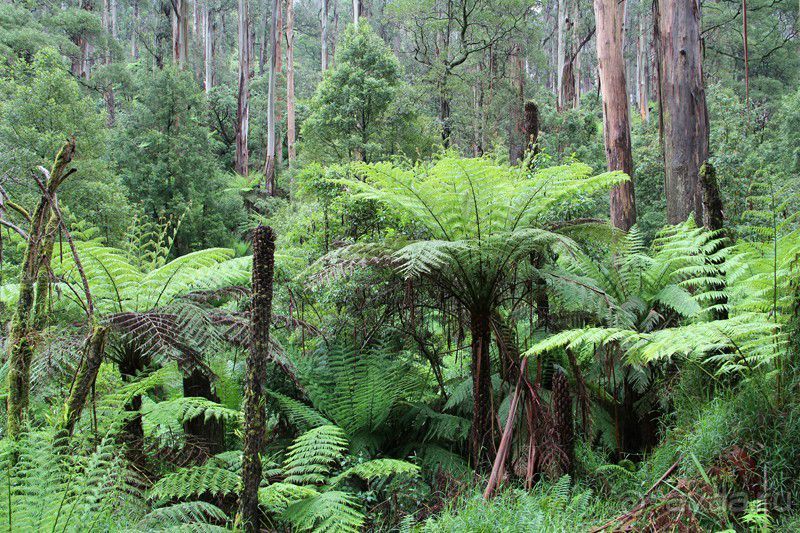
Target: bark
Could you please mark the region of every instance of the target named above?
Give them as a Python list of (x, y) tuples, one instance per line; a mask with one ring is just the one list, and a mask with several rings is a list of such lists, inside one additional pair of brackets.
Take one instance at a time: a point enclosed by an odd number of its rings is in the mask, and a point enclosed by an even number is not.
[(564, 79), (564, 71), (566, 55), (566, 48), (565, 43), (567, 19), (567, 11), (566, 0), (558, 0), (557, 17), (557, 34), (556, 63), (557, 81), (556, 85), (557, 97), (557, 106), (559, 110), (563, 109), (564, 105), (562, 98)]
[(213, 14), (209, 8), (208, 4), (209, 0), (204, 0), (203, 9), (203, 17), (204, 51), (203, 55), (204, 61), (204, 89), (207, 94), (213, 86), (214, 78), (213, 70), (214, 54), (214, 33)]
[(553, 378), (552, 400), (555, 431), (558, 440), (557, 445), (562, 453), (559, 463), (562, 475), (572, 473), (574, 461), (574, 433), (572, 403), (568, 380), (563, 371), (557, 370)]
[(512, 92), (513, 96), (511, 100), (509, 112), (511, 119), (511, 127), (509, 143), (509, 149), (510, 163), (513, 165), (517, 164), (524, 159), (527, 143), (527, 138), (525, 128), (525, 74), (522, 49), (521, 45), (515, 43), (512, 47), (512, 54), (509, 62), (512, 69)]
[(69, 436), (72, 435), (76, 424), (80, 418), (90, 391), (94, 385), (97, 376), (102, 363), (109, 331), (109, 327), (101, 326), (95, 328), (86, 343), (82, 360), (72, 384), (68, 398), (66, 402), (60, 428)]
[(239, 502), (240, 522), (245, 530), (250, 532), (259, 530), (258, 490), (262, 476), (262, 467), (260, 455), (265, 435), (265, 420), (264, 393), (261, 386), (266, 380), (266, 367), (269, 357), (269, 329), (271, 317), (274, 265), (274, 235), (271, 228), (259, 225), (253, 232), (253, 253), (250, 351), (246, 363), (246, 379), (243, 405), (244, 423), (243, 461), (242, 468), (242, 491)]
[(294, 161), (296, 154), (296, 148), (295, 144), (296, 138), (295, 95), (294, 62), (294, 17), (293, 0), (287, 0), (286, 13), (286, 55), (287, 67), (286, 71), (287, 87), (286, 101), (287, 117), (287, 137), (288, 159), (290, 168)]
[(442, 139), (444, 148), (449, 148), (450, 144), (452, 131), (451, 128), (451, 112), (450, 99), (446, 89), (447, 81), (447, 77), (446, 75), (439, 85), (439, 119), (442, 129)]
[[(723, 205), (714, 167), (710, 162), (705, 162), (700, 170), (699, 179), (703, 193), (704, 215), (703, 224), (709, 231), (721, 232), (724, 228), (724, 222)], [(715, 320), (725, 320), (729, 318), (727, 307), (728, 299), (724, 292), (726, 287), (724, 283), (710, 288), (721, 293), (714, 298), (714, 308), (712, 315)], [(724, 270), (724, 257), (709, 260), (717, 269)], [(714, 255), (721, 250), (724, 244), (720, 242), (710, 251)]]
[(527, 101), (524, 106), (524, 129), (526, 141), (526, 149), (534, 155), (539, 151), (537, 147), (539, 126), (539, 115), (537, 105), (531, 101)]
[(321, 33), (321, 70), (324, 74), (328, 67), (328, 20), (330, 0), (322, 0)]
[(632, 178), (628, 181), (613, 188), (610, 193), (610, 207), (611, 221), (614, 226), (626, 231), (636, 223), (636, 212), (633, 180), (633, 168), (625, 70), (622, 46), (622, 18), (615, 0), (594, 0), (594, 7), (596, 22), (596, 37), (600, 84), (603, 107), (605, 152), (608, 170), (621, 170)]
[(692, 215), (699, 224), (703, 219), (702, 191), (699, 185), (699, 170), (709, 157), (709, 128), (703, 79), (699, 0), (655, 0), (654, 5), (655, 36), (658, 64), (658, 90), (660, 113), (660, 128), (665, 165), (665, 192), (667, 204), (667, 220), (671, 225), (682, 222)]
[(133, 60), (138, 60), (139, 58), (138, 38), (139, 24), (139, 0), (132, 0), (132, 20), (131, 43), (131, 56)]
[(482, 496), (486, 501), (490, 498), (502, 479), (505, 465), (511, 449), (513, 433), (513, 427), (515, 422), (517, 409), (520, 398), (523, 392), (523, 378), (527, 370), (527, 358), (524, 358), (520, 366), (520, 371), (514, 393), (511, 400), (507, 419), (499, 447), (497, 456), (495, 459), (487, 486)]
[(268, 194), (275, 195), (275, 156), (276, 150), (275, 113), (275, 101), (277, 57), (278, 51), (278, 36), (277, 24), (279, 5), (279, 0), (273, 0), (272, 4), (271, 27), (270, 25), (269, 44), (271, 53), (268, 83), (267, 128), (267, 151), (265, 161), (265, 187)]
[(494, 455), (494, 409), (491, 391), (490, 344), (491, 340), (490, 317), (488, 313), (471, 313), (471, 372), (473, 384), (473, 411), (470, 444), (471, 457), (474, 469), (483, 470), (492, 464)]
[(52, 212), (50, 200), (55, 198), (57, 189), (70, 173), (67, 168), (71, 162), (75, 151), (75, 140), (71, 139), (65, 143), (55, 159), (45, 186), (48, 194), (43, 194), (31, 218), (28, 242), (23, 259), (17, 307), (13, 317), (8, 341), (9, 353), (7, 415), (7, 435), (16, 439), (27, 419), (30, 389), (30, 366), (33, 354), (35, 330), (33, 322), (34, 298), (34, 288), (41, 269), (50, 270), (49, 260), (43, 265), (42, 251), (46, 243), (46, 232)]
[(649, 121), (649, 77), (648, 48), (647, 34), (645, 30), (644, 20), (644, 15), (640, 15), (639, 24), (639, 35), (637, 47), (637, 99), (639, 106), (639, 111), (642, 119), (645, 123)]
[(172, 11), (172, 52), (174, 64), (180, 69), (184, 69), (188, 58), (189, 13), (188, 8), (189, 0), (173, 0), (174, 9)]
[(248, 8), (248, 0), (239, 0), (238, 33), (239, 62), (238, 67), (238, 91), (236, 125), (236, 138), (235, 171), (239, 174), (246, 176), (248, 174), (249, 162), (248, 136), (249, 124), (249, 105), (250, 91), (249, 86), (250, 64), (250, 28)]
[[(224, 451), (224, 421), (216, 418), (207, 419), (202, 415), (189, 420), (184, 423), (184, 432), (189, 442), (203, 449), (208, 457)], [(200, 369), (194, 368), (183, 375), (183, 397), (200, 397), (215, 402), (219, 402), (219, 398), (212, 389), (211, 381), (208, 375)]]

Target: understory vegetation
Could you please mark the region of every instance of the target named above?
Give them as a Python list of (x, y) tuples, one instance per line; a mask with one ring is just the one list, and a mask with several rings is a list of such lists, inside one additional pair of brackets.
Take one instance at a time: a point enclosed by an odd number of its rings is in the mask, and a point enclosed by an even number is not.
[[(682, 0), (630, 1), (608, 30), (601, 7), (617, 10), (616, 2), (485, 0), (366, 2), (309, 1), (11, 2), (0, 4), (0, 396), (0, 527), (12, 531), (311, 531), (317, 532), (800, 531), (800, 101), (796, 2), (709, 2), (681, 56), (698, 77), (678, 82), (663, 49), (673, 36), (663, 17)], [(677, 135), (676, 91), (692, 82), (693, 122)], [(616, 55), (607, 55), (608, 31), (620, 31)], [(622, 77), (606, 76), (617, 58)]]

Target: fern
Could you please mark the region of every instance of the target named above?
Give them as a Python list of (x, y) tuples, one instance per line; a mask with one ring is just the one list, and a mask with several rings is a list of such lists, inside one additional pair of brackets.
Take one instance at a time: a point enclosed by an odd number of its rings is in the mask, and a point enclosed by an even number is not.
[(328, 425), (315, 428), (303, 434), (288, 449), (284, 469), (287, 483), (302, 485), (321, 483), (325, 481), (333, 463), (340, 461), (347, 446), (347, 442), (344, 431), (335, 426)]
[(173, 499), (183, 499), (208, 494), (222, 496), (237, 493), (240, 485), (240, 475), (237, 473), (209, 462), (201, 466), (194, 466), (182, 468), (173, 473), (167, 474), (155, 483), (149, 492), (150, 499), (158, 501), (165, 501)]
[(280, 515), (282, 519), (290, 523), (299, 531), (308, 531), (312, 530), (319, 533), (355, 533), (360, 531), (366, 517), (361, 511), (361, 507), (354, 495), (344, 492), (331, 490), (304, 499), (291, 505)]
[(331, 479), (331, 485), (336, 485), (351, 476), (357, 477), (367, 481), (371, 481), (375, 479), (387, 478), (393, 475), (408, 475), (413, 476), (419, 473), (419, 467), (408, 462), (395, 459), (376, 459), (364, 462), (345, 470), (340, 474)]

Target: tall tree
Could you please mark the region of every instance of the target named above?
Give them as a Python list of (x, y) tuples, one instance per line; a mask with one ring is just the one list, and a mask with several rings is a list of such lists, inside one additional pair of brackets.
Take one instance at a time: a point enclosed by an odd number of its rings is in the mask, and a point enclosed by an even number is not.
[(253, 253), (250, 342), (250, 350), (246, 363), (246, 379), (243, 405), (244, 423), (244, 438), (242, 456), (242, 490), (239, 501), (240, 523), (247, 532), (259, 531), (258, 491), (262, 477), (262, 467), (260, 455), (265, 435), (265, 413), (263, 385), (267, 378), (267, 363), (269, 359), (269, 330), (272, 308), (275, 239), (272, 228), (260, 225), (253, 231)]
[(509, 141), (510, 164), (516, 164), (523, 159), (527, 144), (525, 129), (525, 115), (524, 111), (525, 101), (525, 79), (526, 75), (522, 47), (519, 43), (513, 43), (509, 63), (512, 74), (511, 81), (512, 97), (510, 103), (509, 113), (511, 118)]
[(636, 223), (636, 210), (633, 180), (633, 168), (625, 67), (622, 46), (622, 32), (623, 20), (616, 0), (594, 0), (594, 8), (596, 23), (596, 38), (600, 83), (603, 107), (605, 152), (608, 170), (620, 170), (631, 176), (631, 180), (615, 186), (610, 193), (610, 207), (611, 221), (613, 225), (626, 231)]
[(215, 25), (213, 21), (213, 13), (209, 6), (209, 0), (203, 0), (203, 13), (202, 18), (204, 51), (203, 49), (204, 72), (204, 89), (207, 94), (213, 86), (214, 80), (214, 72), (213, 68), (214, 62), (214, 29)]
[(189, 21), (189, 12), (188, 8), (189, 0), (174, 0), (172, 3), (172, 51), (174, 64), (183, 70), (188, 59)]
[(270, 67), (268, 77), (267, 127), (267, 151), (265, 159), (265, 187), (268, 194), (273, 195), (275, 192), (275, 171), (276, 138), (275, 123), (276, 116), (275, 111), (275, 100), (277, 59), (278, 47), (278, 22), (279, 0), (273, 0), (269, 38), (269, 44), (271, 52)]
[(556, 66), (557, 82), (556, 86), (557, 102), (558, 108), (561, 109), (564, 107), (563, 95), (564, 86), (564, 73), (566, 54), (566, 34), (568, 22), (568, 15), (567, 11), (566, 0), (558, 0), (557, 17), (557, 36), (556, 59)]
[(249, 82), (251, 65), (250, 56), (250, 30), (248, 0), (239, 0), (238, 35), (239, 60), (238, 65), (238, 91), (236, 125), (236, 140), (235, 171), (243, 176), (248, 174), (249, 153), (248, 146), (249, 112)]
[(648, 57), (649, 43), (647, 39), (647, 34), (644, 23), (645, 15), (640, 13), (638, 22), (639, 34), (637, 41), (637, 60), (636, 64), (637, 80), (637, 100), (641, 117), (644, 122), (649, 121), (649, 79), (650, 73)]
[(286, 58), (287, 68), (286, 75), (287, 85), (286, 89), (287, 129), (287, 144), (289, 165), (291, 166), (294, 161), (296, 154), (296, 148), (295, 143), (296, 139), (295, 108), (295, 81), (294, 76), (295, 72), (294, 59), (294, 11), (293, 0), (287, 0), (286, 13), (286, 27), (285, 31), (286, 39)]
[(330, 0), (322, 0), (321, 29), (321, 71), (324, 72), (328, 69), (328, 24)]
[(659, 122), (665, 166), (665, 192), (667, 204), (667, 221), (671, 224), (682, 222), (692, 215), (700, 225), (703, 219), (703, 196), (699, 181), (699, 170), (709, 157), (709, 128), (702, 69), (702, 48), (700, 26), (701, 9), (699, 0), (655, 0), (654, 5), (654, 19), (658, 69), (658, 93), (660, 113)]

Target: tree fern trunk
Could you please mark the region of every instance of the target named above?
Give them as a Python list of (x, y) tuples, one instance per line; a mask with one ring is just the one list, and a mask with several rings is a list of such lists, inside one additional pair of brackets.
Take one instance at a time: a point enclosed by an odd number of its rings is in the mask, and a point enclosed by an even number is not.
[(561, 472), (565, 474), (571, 473), (574, 460), (574, 436), (572, 402), (567, 378), (563, 371), (557, 370), (553, 378), (552, 399), (554, 423), (558, 441), (557, 444), (563, 454), (560, 462)]
[(472, 313), (471, 318), (471, 351), (472, 355), (471, 368), (473, 384), (473, 411), (471, 435), (471, 458), (476, 469), (484, 469), (492, 464), (494, 453), (493, 427), (494, 413), (491, 390), (490, 345), (491, 340), (490, 319), (488, 313)]
[(251, 309), (251, 331), (250, 352), (246, 362), (246, 378), (244, 400), (244, 436), (242, 478), (242, 491), (239, 502), (240, 522), (246, 531), (258, 531), (258, 491), (262, 476), (262, 467), (259, 455), (262, 447), (265, 433), (265, 412), (262, 385), (266, 378), (266, 365), (269, 355), (268, 349), (273, 287), (274, 259), (274, 235), (271, 227), (259, 226), (254, 230), (253, 243), (252, 294)]
[[(202, 415), (189, 420), (184, 423), (184, 431), (188, 441), (200, 447), (209, 456), (222, 452), (224, 448), (224, 421), (216, 418), (211, 418), (207, 420)], [(213, 392), (210, 377), (200, 369), (196, 368), (185, 373), (183, 379), (183, 397), (200, 397), (215, 402), (219, 402), (219, 397)]]

